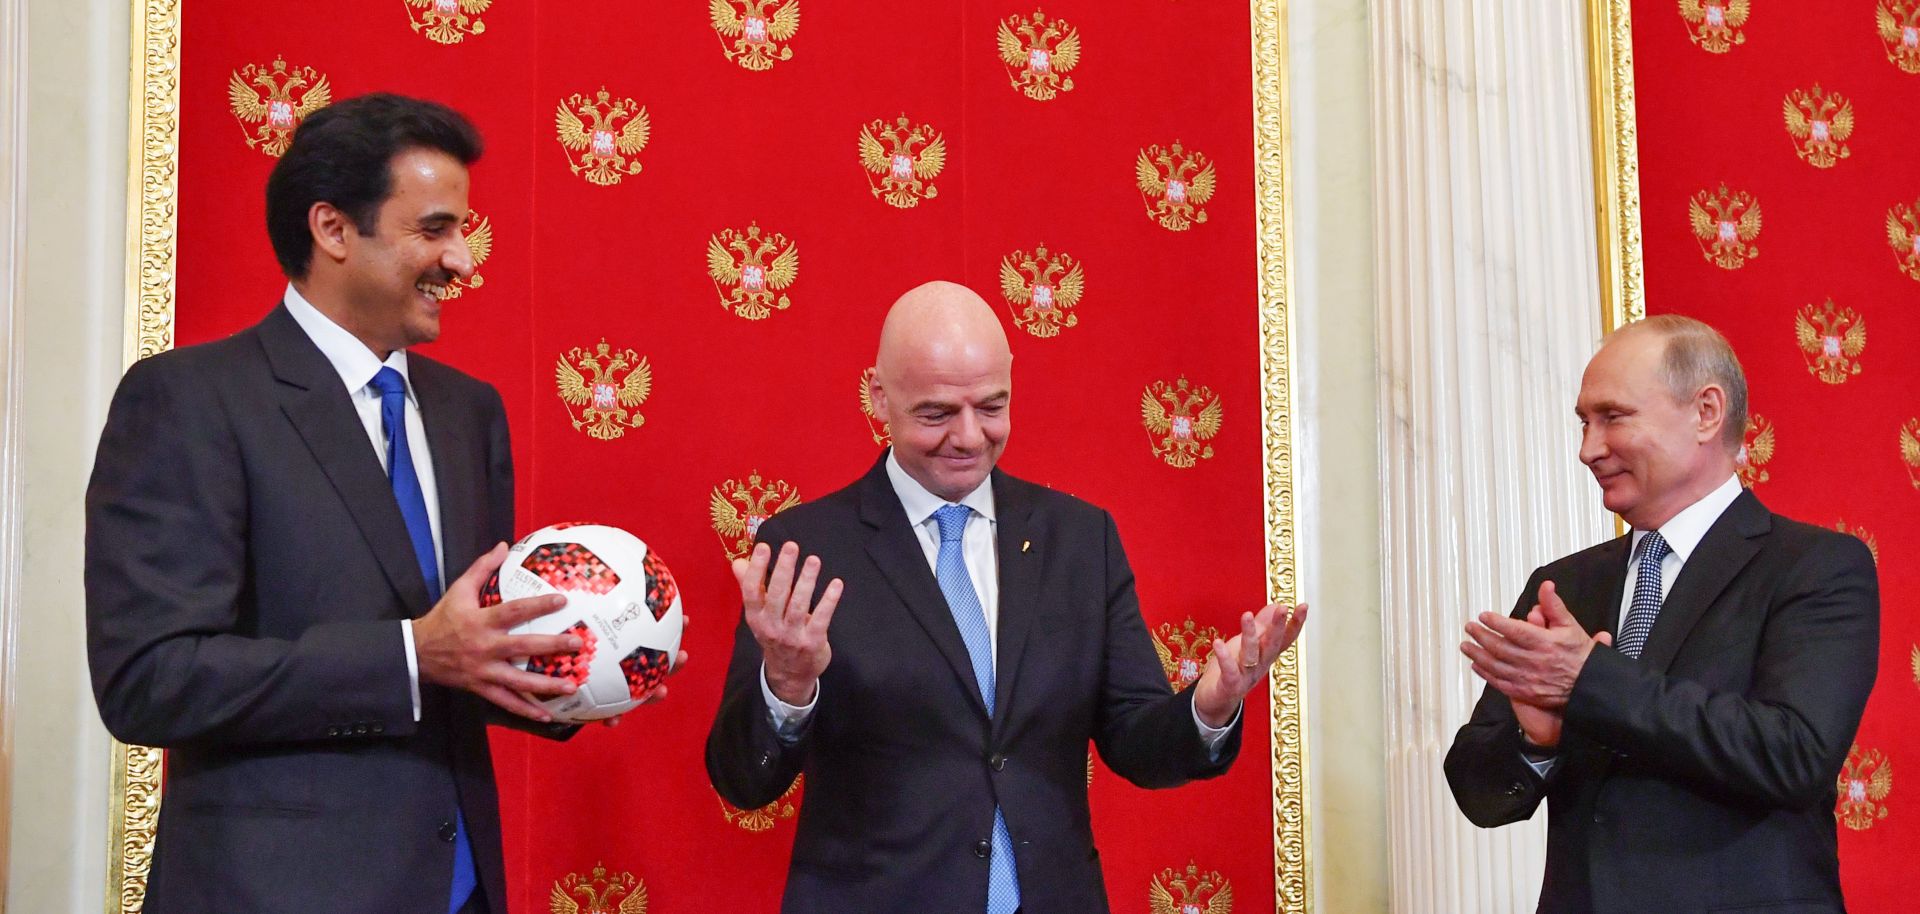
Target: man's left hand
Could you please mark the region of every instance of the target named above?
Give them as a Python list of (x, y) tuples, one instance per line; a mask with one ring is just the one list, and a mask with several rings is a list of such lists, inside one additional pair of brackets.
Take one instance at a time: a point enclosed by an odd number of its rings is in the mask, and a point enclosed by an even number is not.
[(1551, 712), (1564, 708), (1579, 674), (1595, 645), (1611, 643), (1611, 636), (1604, 631), (1590, 637), (1556, 594), (1554, 583), (1547, 581), (1538, 590), (1539, 603), (1528, 615), (1545, 625), (1490, 612), (1483, 613), (1465, 628), (1470, 640), (1461, 645), (1462, 652), (1472, 661), (1473, 672), (1511, 700)]
[(1230, 640), (1214, 639), (1206, 666), (1194, 687), (1194, 707), (1199, 719), (1209, 727), (1222, 728), (1230, 722), (1248, 691), (1257, 683), (1265, 681), (1271, 666), (1296, 640), (1306, 620), (1308, 608), (1304, 602), (1289, 609), (1284, 604), (1272, 603), (1256, 613), (1242, 612), (1241, 632)]

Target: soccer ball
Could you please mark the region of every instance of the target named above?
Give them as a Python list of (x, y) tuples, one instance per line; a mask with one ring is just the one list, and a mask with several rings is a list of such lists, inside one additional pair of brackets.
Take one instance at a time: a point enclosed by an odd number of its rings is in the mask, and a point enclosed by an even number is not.
[(574, 681), (578, 691), (538, 702), (557, 720), (574, 723), (608, 718), (632, 709), (646, 692), (666, 677), (676, 659), (684, 624), (677, 584), (662, 560), (640, 538), (613, 526), (564, 522), (537, 530), (513, 545), (503, 565), (482, 591), (482, 605), (551, 593), (564, 593), (569, 600), (563, 609), (513, 628), (512, 634), (575, 634), (584, 644), (578, 652), (525, 658), (516, 663), (530, 672)]

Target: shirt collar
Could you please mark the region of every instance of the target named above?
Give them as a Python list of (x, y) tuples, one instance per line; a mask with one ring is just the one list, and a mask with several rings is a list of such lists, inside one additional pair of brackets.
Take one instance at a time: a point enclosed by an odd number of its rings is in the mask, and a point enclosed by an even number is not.
[[(906, 513), (910, 524), (917, 527), (928, 521), (936, 511), (950, 503), (933, 494), (910, 476), (899, 463), (893, 451), (889, 449), (885, 465), (889, 480)], [(991, 475), (977, 488), (956, 503), (970, 508), (990, 521), (995, 520)]]
[[(1670, 548), (1684, 564), (1715, 522), (1741, 493), (1742, 489), (1737, 476), (1730, 476), (1723, 484), (1677, 514), (1659, 528), (1659, 532)], [(1640, 541), (1648, 531), (1635, 529), (1632, 534), (1630, 554), (1636, 554)]]
[(350, 394), (355, 394), (367, 387), (381, 367), (393, 367), (405, 382), (409, 399), (414, 399), (405, 350), (394, 350), (383, 364), (365, 344), (318, 309), (289, 284), (284, 292), (283, 301), (290, 314), (319, 349), (340, 376)]

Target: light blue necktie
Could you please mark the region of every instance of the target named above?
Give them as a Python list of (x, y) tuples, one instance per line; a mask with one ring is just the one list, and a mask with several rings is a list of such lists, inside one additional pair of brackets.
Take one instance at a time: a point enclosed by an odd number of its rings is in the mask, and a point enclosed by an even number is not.
[[(963, 555), (963, 534), (972, 509), (963, 505), (946, 505), (933, 514), (939, 526), (941, 542), (936, 562), (936, 577), (969, 654), (988, 715), (993, 716), (995, 704), (995, 673), (990, 634), (984, 612), (968, 574)], [(1009, 830), (1001, 810), (996, 806), (992, 838), (986, 914), (1012, 914), (1021, 907), (1017, 871)]]
[[(436, 602), (443, 591), (423, 489), (413, 463), (407, 431), (405, 407), (406, 395), (405, 381), (395, 368), (383, 366), (369, 383), (380, 395), (383, 428), (387, 442), (387, 463), (391, 486), (406, 526), (431, 601)], [(454, 860), (448, 914), (454, 914), (462, 908), (477, 886), (475, 864), (462, 813), (456, 806)]]
[(1661, 563), (1672, 550), (1659, 532), (1648, 532), (1637, 545), (1638, 567), (1635, 587), (1627, 617), (1622, 625), (1616, 645), (1619, 651), (1629, 657), (1638, 658), (1641, 654), (1663, 603)]

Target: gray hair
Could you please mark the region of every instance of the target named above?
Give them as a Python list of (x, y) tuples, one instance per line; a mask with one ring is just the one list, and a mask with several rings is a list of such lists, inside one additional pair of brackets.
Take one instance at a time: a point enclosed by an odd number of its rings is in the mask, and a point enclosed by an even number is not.
[(1657, 333), (1665, 342), (1660, 376), (1677, 402), (1688, 402), (1705, 386), (1718, 385), (1726, 394), (1725, 420), (1721, 439), (1729, 451), (1737, 453), (1742, 445), (1748, 416), (1748, 391), (1743, 369), (1730, 344), (1716, 329), (1698, 319), (1672, 314), (1650, 316), (1620, 329)]

